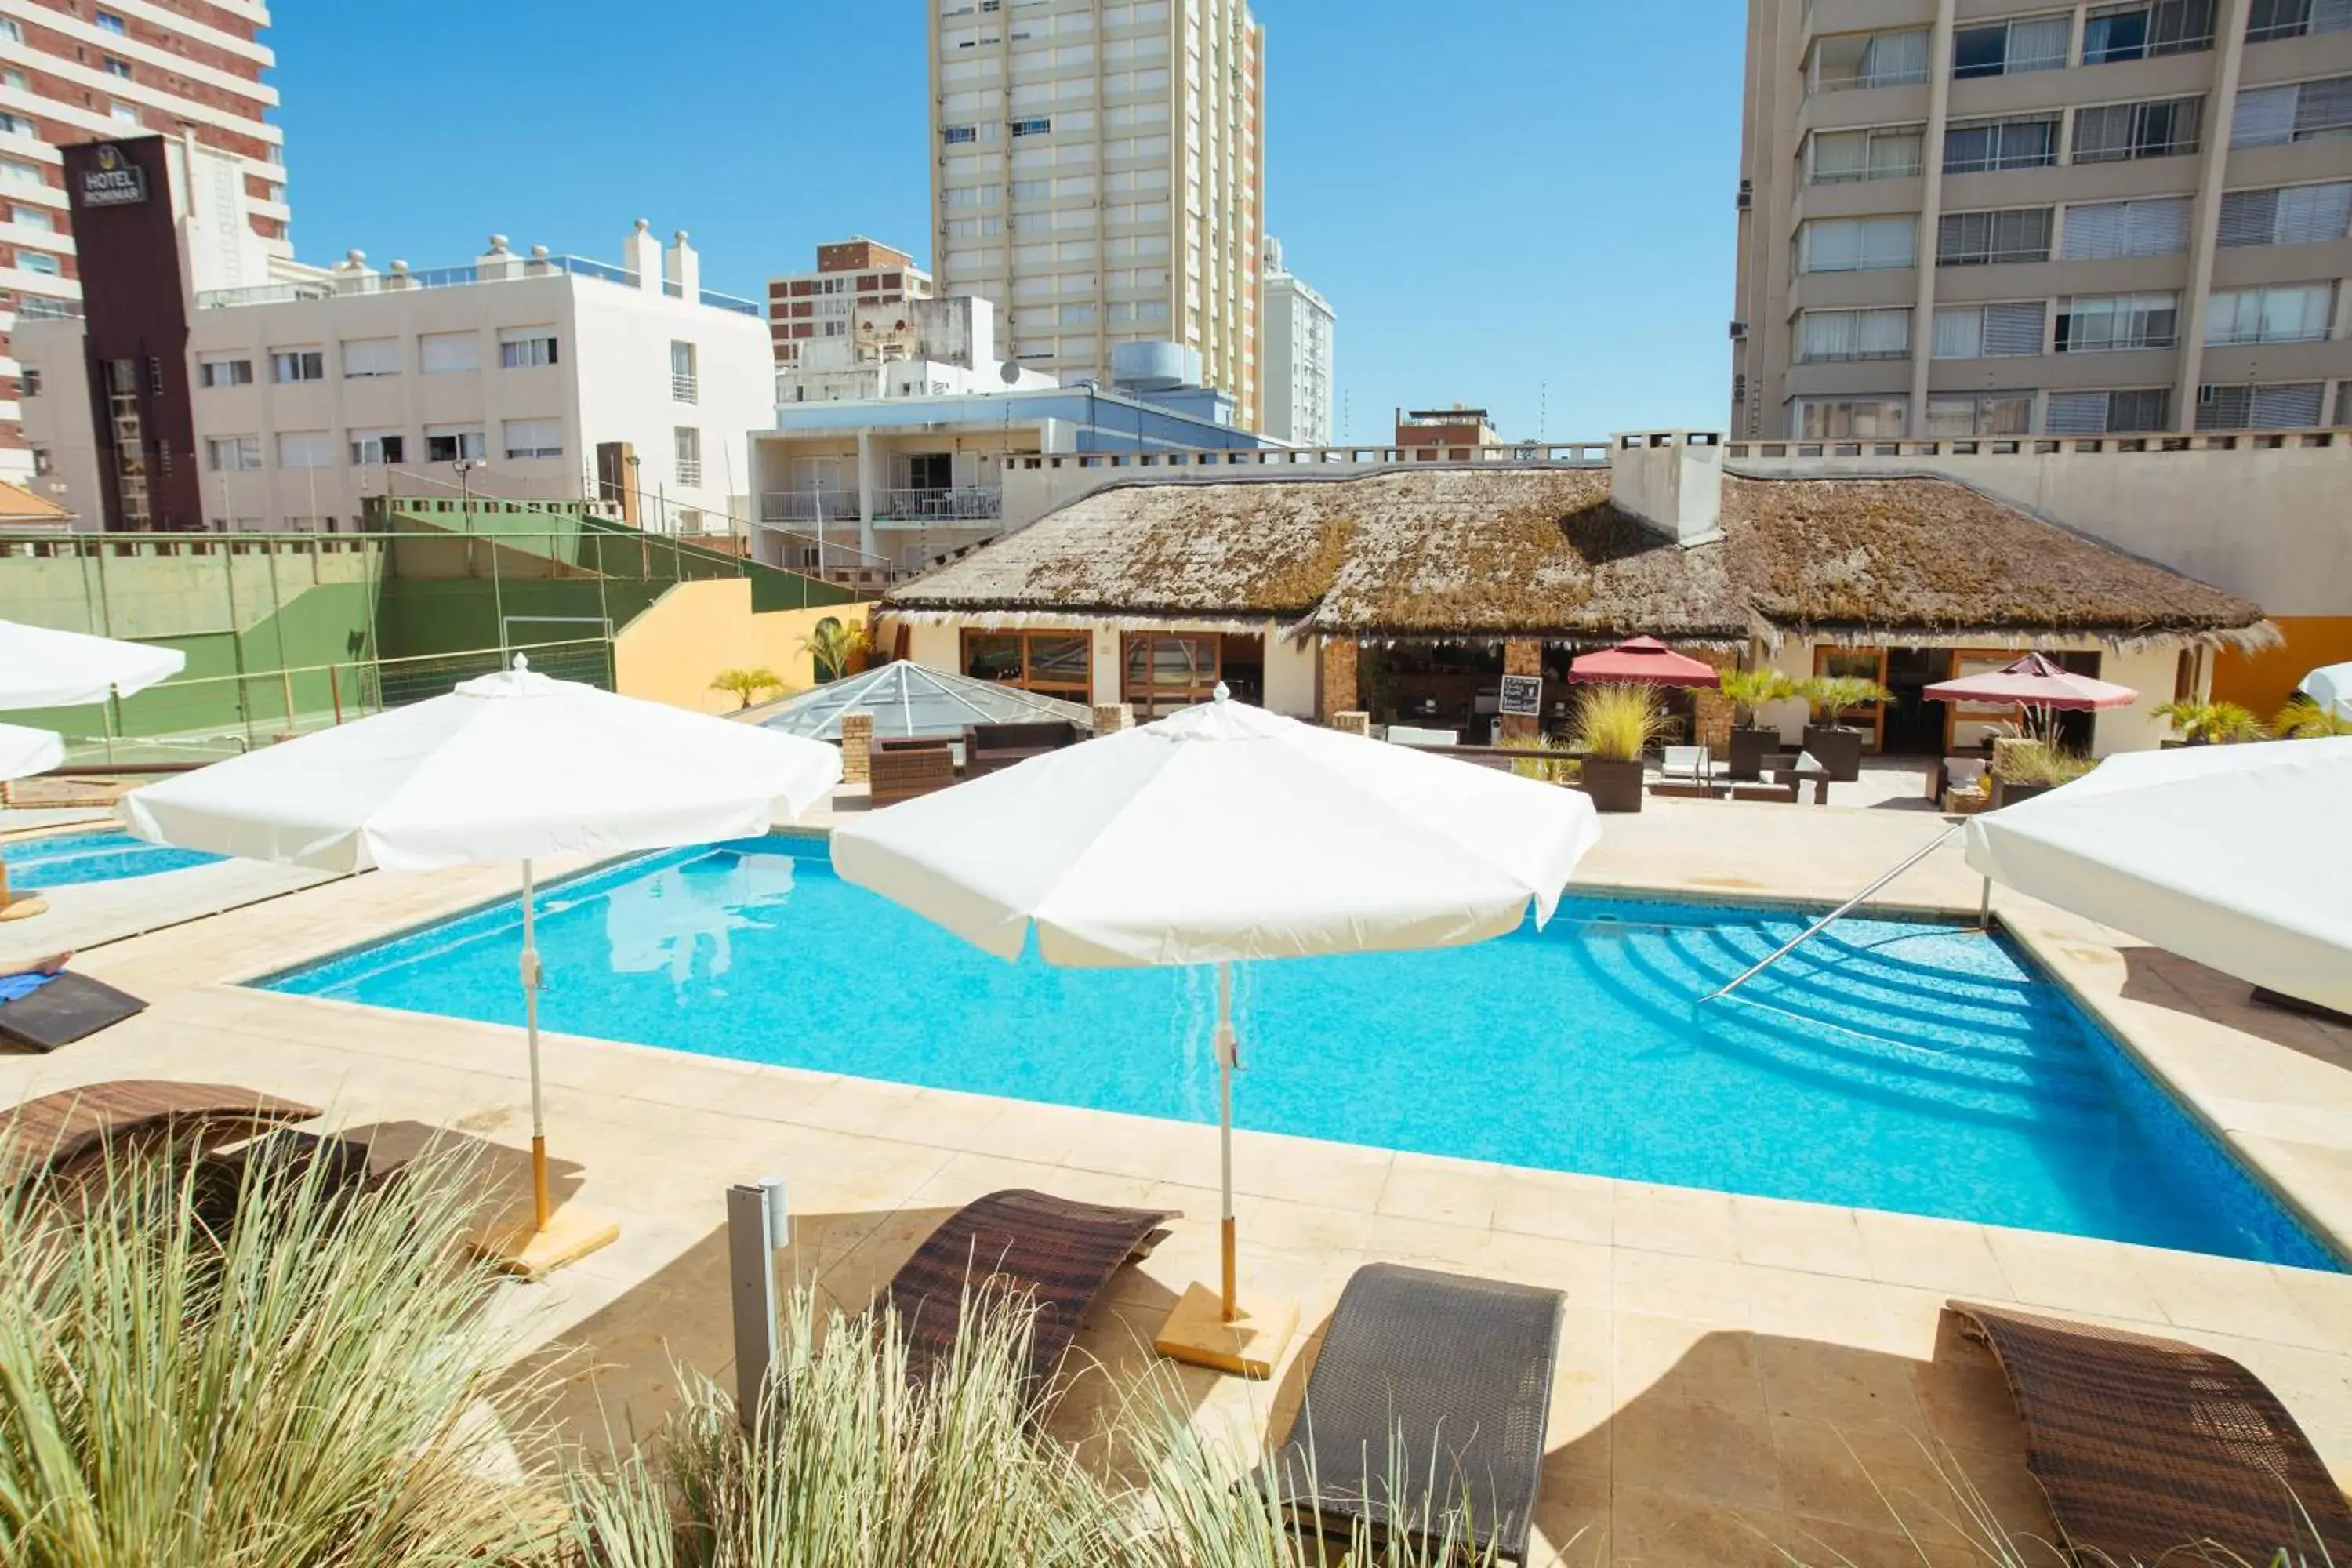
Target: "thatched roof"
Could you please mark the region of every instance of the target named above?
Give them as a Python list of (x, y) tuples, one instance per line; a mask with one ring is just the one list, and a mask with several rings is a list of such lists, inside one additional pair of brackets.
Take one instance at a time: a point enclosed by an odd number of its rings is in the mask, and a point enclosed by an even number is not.
[(2021, 511), (1958, 483), (1927, 478), (1780, 480), (1725, 477), (1721, 541), (1685, 549), (1610, 504), (1607, 470), (1484, 465), (1391, 470), (1355, 477), (1141, 482), (1108, 487), (887, 595), (885, 611), (1016, 616), (1099, 615), (1127, 618), (1277, 619), (1295, 630), (1379, 639), (1537, 636), (1584, 640), (1651, 634), (1686, 642), (1738, 643), (1758, 633), (1913, 643), (1986, 637), (2237, 639), (2267, 636), (2258, 605)]

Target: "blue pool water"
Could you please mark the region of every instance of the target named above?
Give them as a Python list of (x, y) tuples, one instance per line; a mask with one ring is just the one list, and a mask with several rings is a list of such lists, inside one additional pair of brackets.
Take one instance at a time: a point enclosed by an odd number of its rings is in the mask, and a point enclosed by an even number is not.
[(150, 844), (120, 831), (108, 830), (48, 837), (21, 841), (6, 847), (5, 858), (11, 886), (24, 891), (145, 876), (209, 863), (222, 858), (206, 853)]
[[(2032, 1227), (2320, 1268), (2338, 1266), (2273, 1200), (2003, 942), (1952, 926), (1845, 921), (1723, 1004), (1692, 1003), (1800, 929), (1805, 917), (1785, 910), (1574, 897), (1550, 925), (1466, 949), (1262, 963), (1238, 968), (1236, 1010), (1247, 1068), (1236, 1089), (1236, 1121), (1248, 1128), (1522, 1165)], [(1214, 975), (1185, 970), (1069, 971), (1000, 961), (833, 874), (821, 843), (775, 837), (652, 857), (549, 889), (541, 904), (545, 1026), (560, 1031), (935, 1087), (1213, 1122)], [(272, 989), (519, 1026), (519, 907), (511, 901), (263, 982)]]

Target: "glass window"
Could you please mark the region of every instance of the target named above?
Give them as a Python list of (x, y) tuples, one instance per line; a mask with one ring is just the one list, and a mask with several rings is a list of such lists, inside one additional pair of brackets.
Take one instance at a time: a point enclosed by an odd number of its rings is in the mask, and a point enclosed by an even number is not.
[(2318, 341), (2327, 338), (2332, 317), (2334, 285), (2315, 284), (2218, 291), (2210, 296), (2205, 342), (2208, 345)]
[(1907, 357), (1909, 351), (1910, 310), (1899, 308), (1887, 309), (1805, 311), (1800, 316), (1799, 357), (1801, 362), (1848, 361)]
[(207, 353), (199, 357), (199, 385), (208, 388), (251, 384), (255, 378), (252, 360), (240, 354)]
[(1948, 128), (1944, 149), (1945, 173), (1990, 172), (2008, 169), (2053, 166), (2057, 161), (2061, 121), (2054, 113), (2005, 119), (1956, 122)]
[(1917, 84), (1927, 79), (1929, 33), (1924, 29), (1837, 36), (1819, 40), (1811, 52), (1809, 89), (1817, 91)]
[(2073, 298), (2061, 301), (2054, 344), (2057, 353), (2104, 352), (2174, 347), (2178, 338), (2178, 296), (2172, 292)]
[(2320, 425), (2326, 384), (2315, 382), (2262, 384), (2207, 384), (2199, 388), (2196, 424), (2199, 430), (2284, 429), (2310, 428)]
[(1927, 401), (1926, 436), (1945, 437), (2022, 436), (2031, 432), (2033, 393), (2021, 390), (1931, 395)]
[(1815, 132), (1810, 137), (1810, 182), (1819, 184), (1909, 176), (1922, 173), (1923, 127), (1912, 126)]
[(485, 431), (479, 426), (427, 426), (425, 432), (426, 459), (433, 462), (449, 463), (464, 460), (483, 460), (488, 457)]
[(59, 275), (60, 268), (58, 258), (43, 252), (19, 248), (16, 253), (16, 264), (23, 270), (38, 275), (53, 277)]
[(2047, 396), (2045, 428), (2049, 434), (2090, 434), (2158, 431), (2169, 428), (2168, 412), (2169, 388), (2147, 388), (2115, 391), (2051, 392)]
[(1082, 703), (1089, 700), (1091, 634), (1059, 629), (1002, 633), (964, 632), (962, 639), (965, 674), (974, 679), (994, 681)]
[(2042, 300), (1937, 308), (1935, 318), (1934, 357), (1964, 359), (2040, 355), (2043, 351), (2047, 306)]
[(2202, 97), (2189, 97), (2164, 100), (2086, 107), (2076, 111), (2072, 161), (2077, 164), (2191, 153), (2199, 149)]
[(2352, 28), (2352, 0), (2250, 0), (2246, 37), (2248, 42), (2259, 42)]
[(404, 436), (400, 432), (389, 430), (354, 430), (350, 433), (349, 450), (351, 463), (354, 466), (380, 466), (398, 464), (404, 461)]
[(510, 459), (561, 458), (563, 454), (562, 426), (558, 420), (508, 420), (503, 423), (503, 447), (506, 457)]
[(425, 333), (419, 339), (421, 372), (430, 374), (477, 371), (479, 365), (479, 337), (472, 331)]
[(257, 434), (205, 438), (206, 467), (213, 471), (236, 471), (257, 469), (261, 468), (260, 438)]
[(348, 378), (380, 377), (398, 374), (401, 371), (401, 343), (396, 338), (345, 341), (341, 346), (343, 374)]
[(1212, 699), (1221, 676), (1221, 637), (1213, 634), (1129, 634), (1124, 642), (1123, 700), (1132, 706), (1139, 720), (1155, 719)]
[(698, 487), (702, 483), (702, 466), (698, 428), (674, 427), (674, 458), (677, 482), (682, 486)]
[(129, 61), (114, 57), (102, 57), (102, 68), (107, 75), (123, 79), (131, 79), (134, 75), (133, 68)]
[(2213, 40), (2213, 0), (2134, 0), (2130, 4), (2095, 5), (2086, 16), (2083, 57), (2084, 65), (2125, 61), (2210, 47)]
[(2011, 262), (2036, 262), (2049, 259), (2053, 215), (2049, 207), (1945, 214), (1938, 218), (1937, 265), (1958, 266)]
[(1801, 232), (1801, 272), (1831, 272), (1900, 268), (1914, 266), (1916, 228), (1916, 219), (1906, 217), (1821, 220), (1807, 223)]
[(2344, 238), (2352, 224), (2352, 182), (2229, 192), (2223, 196), (2219, 226), (2219, 245), (2235, 247), (2327, 242)]
[(554, 365), (559, 363), (558, 342), (552, 328), (522, 328), (500, 330), (501, 368), (521, 368)]
[(2180, 254), (2187, 249), (2190, 206), (2189, 197), (2168, 197), (2134, 201), (2069, 205), (2064, 216), (2063, 254), (2066, 259), (2107, 259)]
[(2067, 65), (2072, 32), (2072, 15), (2062, 14), (1958, 28), (1954, 36), (1953, 76), (1958, 79), (2062, 68)]
[(1798, 401), (1793, 412), (1791, 436), (1808, 439), (1880, 438), (1900, 437), (1905, 432), (1905, 400), (1901, 398), (1806, 398)]
[(128, 29), (124, 18), (113, 13), (100, 10), (93, 13), (93, 23), (101, 30), (119, 36), (127, 36)]
[(320, 349), (272, 349), (270, 353), (273, 381), (282, 384), (324, 380), (324, 352)]

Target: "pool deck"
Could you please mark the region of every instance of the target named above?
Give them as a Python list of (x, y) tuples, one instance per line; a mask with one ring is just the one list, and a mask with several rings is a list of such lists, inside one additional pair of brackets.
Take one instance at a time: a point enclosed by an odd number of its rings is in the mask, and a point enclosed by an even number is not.
[[(2352, 1278), (2076, 1237), (1542, 1172), (1245, 1132), (1236, 1136), (1244, 1283), (1297, 1298), (1305, 1331), (1319, 1327), (1355, 1267), (1389, 1258), (1554, 1287), (1570, 1301), (1549, 1429), (1536, 1563), (1686, 1564), (1853, 1563), (1974, 1563), (1921, 1440), (1946, 1451), (2011, 1529), (2048, 1535), (2008, 1395), (1993, 1368), (1939, 1314), (1948, 1296), (2014, 1304), (2193, 1340), (2242, 1360), (2282, 1396), (2343, 1481), (2352, 1481)], [(559, 1194), (620, 1218), (621, 1241), (541, 1284), (509, 1286), (499, 1303), (542, 1342), (577, 1346), (564, 1411), (582, 1442), (659, 1415), (677, 1362), (724, 1378), (730, 1355), (722, 1189), (774, 1172), (788, 1177), (796, 1228), (783, 1266), (846, 1306), (862, 1305), (948, 1210), (987, 1191), (1023, 1184), (1097, 1201), (1181, 1207), (1188, 1215), (1152, 1259), (1123, 1273), (1078, 1343), (1093, 1359), (1055, 1419), (1076, 1437), (1153, 1362), (1143, 1345), (1176, 1292), (1216, 1268), (1213, 1129), (688, 1056), (625, 1044), (550, 1036), (545, 1055)], [(0, 1057), (5, 1100), (120, 1076), (206, 1078), (306, 1099), (394, 1143), (443, 1127), (485, 1142), (500, 1179), (520, 1188), (528, 1129), (520, 1031), (241, 989), (233, 981), (512, 893), (512, 872), (499, 868), (336, 880), (89, 951), (81, 967), (151, 999), (147, 1014), (48, 1058)], [(2031, 901), (1999, 897), (2003, 922), (2316, 1225), (2352, 1242), (2352, 1031), (2249, 1005), (2244, 986)], [(1638, 817), (1611, 818), (1580, 884), (1828, 903), (1846, 896), (1946, 826), (1925, 812), (1655, 801)], [(1297, 1354), (1266, 1384), (1171, 1373), (1196, 1417), (1254, 1445), (1295, 1410), (1306, 1363)], [(1889, 889), (1894, 904), (1972, 916), (1980, 887), (1948, 845)], [(1894, 1499), (1927, 1555), (1896, 1534), (1881, 1490)]]

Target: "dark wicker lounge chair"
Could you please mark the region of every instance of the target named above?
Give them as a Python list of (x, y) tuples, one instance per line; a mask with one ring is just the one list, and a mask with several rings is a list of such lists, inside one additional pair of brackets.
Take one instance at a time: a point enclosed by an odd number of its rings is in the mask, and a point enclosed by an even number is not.
[(869, 758), (869, 802), (877, 809), (951, 786), (956, 781), (954, 753), (947, 742), (940, 742), (873, 752)]
[(1015, 1188), (989, 1194), (964, 1206), (936, 1229), (891, 1280), (887, 1294), (903, 1327), (918, 1377), (952, 1353), (965, 1300), (1026, 1295), (1034, 1305), (1029, 1379), (1034, 1391), (1055, 1373), (1086, 1312), (1121, 1266), (1146, 1258), (1169, 1233), (1163, 1226), (1176, 1213), (1102, 1206)]
[(172, 1080), (119, 1080), (94, 1084), (30, 1100), (0, 1115), (0, 1187), (12, 1188), (47, 1172), (63, 1170), (112, 1144), (141, 1139), (189, 1135), (216, 1145), (233, 1142), (267, 1129), (317, 1119), (320, 1110), (236, 1087)]
[(2258, 1379), (2233, 1360), (2187, 1343), (2083, 1323), (1957, 1302), (1949, 1306), (1998, 1358), (2027, 1430), (2029, 1461), (2065, 1542), (2087, 1560), (2116, 1563), (2204, 1562), (2196, 1547), (2224, 1549), (2249, 1563), (2267, 1563), (2284, 1548), (2290, 1563), (2352, 1563), (2352, 1510), (2293, 1417)]
[(68, 972), (57, 974), (30, 994), (0, 1005), (0, 1043), (27, 1051), (47, 1052), (85, 1037), (145, 1010), (146, 1002), (83, 974)]
[[(1338, 1535), (1363, 1524), (1375, 1539), (1399, 1531), (1436, 1539), (1451, 1529), (1465, 1557), (1491, 1549), (1500, 1559), (1524, 1563), (1541, 1466), (1564, 1300), (1558, 1291), (1377, 1263), (1357, 1270), (1339, 1299), (1307, 1382), (1300, 1415), (1274, 1460), (1279, 1495), (1296, 1524)], [(1392, 1495), (1391, 1475), (1405, 1490)]]

